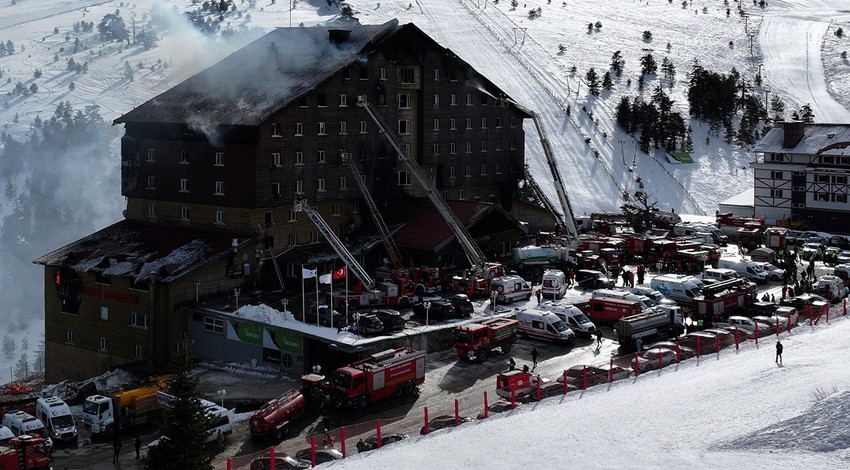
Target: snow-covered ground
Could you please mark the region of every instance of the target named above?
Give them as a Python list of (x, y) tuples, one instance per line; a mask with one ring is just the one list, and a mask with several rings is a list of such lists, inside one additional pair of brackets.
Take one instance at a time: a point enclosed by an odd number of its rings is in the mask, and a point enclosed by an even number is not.
[(590, 388), (585, 393), (568, 393), (566, 397), (554, 397), (479, 421), (405, 441), (334, 464), (333, 468), (357, 469), (378, 468), (425, 469), (438, 468), (497, 469), (531, 468), (536, 469), (574, 468), (591, 469), (704, 469), (729, 468), (767, 469), (790, 468), (842, 469), (850, 466), (850, 429), (846, 424), (850, 394), (850, 365), (846, 359), (846, 339), (850, 333), (850, 321), (843, 317), (826, 326), (802, 326), (780, 337), (784, 346), (783, 365), (770, 362), (775, 356), (775, 340), (764, 338), (759, 345), (745, 344), (737, 354), (733, 349), (723, 350), (718, 359), (713, 355), (613, 383)]

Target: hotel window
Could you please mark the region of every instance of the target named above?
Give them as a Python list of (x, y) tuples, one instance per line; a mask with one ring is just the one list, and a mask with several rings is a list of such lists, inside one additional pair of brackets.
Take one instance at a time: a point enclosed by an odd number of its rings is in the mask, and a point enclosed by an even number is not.
[(457, 71), (454, 69), (449, 69), (448, 72), (448, 77), (450, 81), (457, 81)]
[(439, 144), (435, 143), (433, 144), (432, 145), (432, 154), (436, 156), (439, 155)]
[(449, 145), (449, 154), (452, 155), (456, 154), (457, 153), (456, 148), (456, 144), (455, 142), (451, 142)]
[(273, 198), (278, 199), (279, 199), (281, 195), (280, 188), (280, 183), (278, 182), (275, 182), (271, 183), (271, 194)]
[(272, 165), (275, 167), (281, 167), (281, 154), (279, 153), (272, 153), (272, 156), (273, 160)]
[(833, 194), (832, 197), (833, 202), (844, 203), (848, 202), (847, 201), (847, 195), (845, 194)]
[(781, 171), (771, 171), (771, 179), (783, 179), (783, 172)]
[(515, 117), (511, 117), (510, 120), (510, 127), (512, 128), (516, 127), (516, 119)]
[(327, 190), (326, 189), (325, 178), (318, 178), (317, 183), (317, 189), (319, 192), (323, 192)]
[(341, 107), (347, 107), (347, 94), (340, 94), (339, 96), (340, 100), (339, 105)]
[(474, 188), (474, 198), (476, 199), (480, 199), (480, 188), (476, 188), (478, 187)]
[(502, 126), (502, 122), (501, 117), (495, 117), (495, 127), (497, 128), (501, 128)]
[(296, 181), (295, 182), (295, 193), (299, 194), (303, 193), (303, 181), (299, 180), (298, 180)]
[(103, 352), (107, 352), (107, 338), (105, 337), (100, 337), (99, 342), (99, 350)]
[(495, 170), (494, 168), (495, 174), (500, 175), (502, 172), (501, 167), (501, 163), (499, 162), (495, 162)]
[(466, 128), (467, 130), (471, 130), (472, 128), (472, 118), (466, 118), (465, 123), (466, 121)]
[(399, 94), (397, 98), (398, 98), (398, 108), (401, 109), (409, 109), (410, 107), (410, 95), (408, 94)]
[(100, 308), (100, 314), (99, 316), (100, 320), (104, 321), (108, 321), (109, 317), (109, 314), (108, 307), (102, 306)]
[(453, 179), (457, 177), (456, 176), (455, 167), (450, 167), (449, 170), (449, 177)]
[(399, 120), (398, 123), (398, 134), (403, 135), (409, 135), (410, 133), (410, 121), (408, 120)]
[(327, 107), (327, 99), (325, 94), (320, 92), (317, 96), (317, 106), (320, 107)]
[(366, 121), (359, 121), (359, 133), (362, 134), (366, 134), (367, 132), (367, 125)]
[(487, 129), (487, 119), (486, 117), (482, 117), (481, 120), (481, 129)]
[(439, 94), (434, 94), (433, 97), (433, 103), (432, 101), (433, 106), (439, 106), (440, 102), (439, 98)]
[(450, 130), (456, 130), (456, 119), (454, 118), (450, 118)]
[(401, 70), (401, 83), (408, 84), (413, 84), (415, 80), (415, 76), (414, 69), (409, 67)]
[(66, 330), (66, 335), (65, 342), (68, 344), (74, 344), (74, 331), (69, 329), (70, 330)]
[(141, 359), (145, 358), (145, 351), (144, 346), (140, 345), (135, 345), (135, 351), (134, 351), (136, 360), (137, 359)]
[(308, 106), (307, 97), (306, 95), (302, 95), (298, 100), (298, 106), (302, 108), (307, 108)]
[(496, 140), (495, 143), (495, 151), (499, 152), (503, 150), (501, 140)]
[(302, 165), (304, 164), (303, 157), (303, 152), (297, 151), (296, 150), (294, 157), (294, 164), (297, 165)]
[(359, 200), (356, 200), (356, 199), (352, 201), (352, 213), (359, 213)]
[(830, 197), (829, 193), (819, 192), (815, 193), (814, 194), (814, 200), (817, 201), (829, 201)]
[(847, 183), (847, 176), (833, 176), (833, 184), (840, 185), (846, 185)]
[(434, 119), (433, 120), (433, 130), (435, 131), (439, 131), (440, 129), (440, 120), (436, 118)]
[(224, 212), (220, 210), (217, 210), (216, 213), (215, 224), (219, 225), (223, 225), (224, 223)]
[(465, 153), (472, 153), (472, 149), (471, 142), (465, 142)]
[(482, 176), (486, 176), (487, 174), (487, 165), (483, 163), (481, 164), (480, 165), (480, 175)]
[(287, 240), (288, 246), (295, 246), (297, 242), (297, 239), (296, 234), (292, 233), (290, 234), (288, 234)]
[(347, 134), (347, 122), (345, 121), (340, 121), (339, 124), (339, 134), (343, 135)]
[(384, 92), (380, 91), (378, 95), (378, 105), (381, 106), (386, 106), (387, 104), (387, 96)]
[(466, 106), (472, 106), (473, 102), (472, 101), (472, 96), (471, 94), (467, 94), (466, 97)]
[(358, 70), (360, 80), (367, 80), (368, 78), (368, 68), (364, 66), (360, 66)]
[(411, 183), (410, 178), (410, 174), (408, 170), (401, 170), (399, 171), (398, 172), (398, 185), (404, 186), (412, 184)]
[(379, 80), (386, 80), (386, 68), (382, 67), (380, 68), (379, 69)]
[(148, 204), (148, 208), (147, 213), (148, 217), (156, 217), (156, 205), (154, 204)]
[(450, 106), (456, 106), (457, 104), (456, 95), (454, 94), (450, 94)]
[(480, 150), (480, 152), (485, 153), (487, 152), (487, 141), (481, 141)]
[(317, 159), (318, 163), (325, 163), (326, 159), (326, 154), (325, 150), (318, 150), (317, 155)]
[(302, 136), (303, 134), (303, 123), (299, 122), (298, 122), (296, 123), (295, 124), (295, 136)]
[(471, 177), (472, 175), (471, 169), (471, 165), (465, 165), (465, 177)]
[[(281, 133), (280, 123), (272, 123), (272, 136), (275, 137), (280, 137), (281, 135), (280, 131)], [(305, 102), (303, 106), (306, 106), (306, 102)]]
[(149, 148), (151, 149), (147, 149), (147, 154), (146, 161), (151, 162), (155, 162), (155, 149)]
[(782, 198), (783, 196), (783, 191), (779, 189), (772, 189), (771, 192), (771, 197), (776, 198)]
[(211, 317), (204, 317), (204, 329), (211, 332), (216, 333), (224, 333), (224, 321), (225, 320)]
[(480, 105), (483, 106), (487, 106), (489, 102), (489, 98), (487, 94), (483, 93), (481, 93), (480, 96)]
[(458, 192), (458, 198), (461, 200), (465, 199), (465, 190), (462, 188), (460, 188)]
[(439, 81), (440, 73), (439, 74), (440, 70), (436, 68), (434, 69), (433, 70), (433, 80), (435, 81)]
[(188, 152), (186, 151), (181, 151), (180, 153), (179, 164), (187, 164), (189, 163), (188, 158)]
[(156, 177), (154, 176), (148, 176), (147, 179), (147, 184), (146, 189), (156, 189), (155, 185)]
[(224, 153), (222, 152), (216, 152), (215, 155), (214, 166), (224, 166)]
[(185, 221), (189, 221), (190, 219), (190, 208), (188, 207), (181, 207), (181, 220)]
[(188, 192), (188, 179), (184, 178), (180, 179), (179, 191), (182, 192)]
[(288, 222), (296, 222), (297, 220), (297, 214), (293, 209), (289, 209), (288, 212)]
[(338, 180), (339, 191), (340, 190), (347, 190), (347, 177), (345, 176), (340, 176)]
[(215, 184), (215, 190), (214, 195), (221, 196), (225, 195), (224, 194), (223, 187), (224, 183), (223, 181), (216, 181)]
[[(275, 215), (274, 211), (267, 211), (264, 216), (265, 222), (265, 226), (269, 227), (270, 226), (274, 226), (275, 224)], [(270, 245), (268, 245), (273, 247), (273, 243)]]
[(324, 122), (318, 122), (318, 135), (326, 135), (326, 123)]
[(338, 203), (334, 203), (332, 206), (332, 216), (339, 216), (340, 214), (340, 204)]

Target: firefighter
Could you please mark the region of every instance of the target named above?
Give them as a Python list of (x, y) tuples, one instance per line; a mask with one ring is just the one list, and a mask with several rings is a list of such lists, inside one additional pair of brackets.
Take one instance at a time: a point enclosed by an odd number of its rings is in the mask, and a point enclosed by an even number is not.
[(644, 264), (640, 264), (637, 268), (637, 276), (638, 284), (641, 285), (644, 283), (645, 270), (645, 266)]
[(782, 364), (782, 358), (783, 346), (779, 340), (777, 340), (776, 347), (776, 357), (775, 362), (779, 364)]
[(533, 363), (533, 369), (536, 368), (538, 360), (539, 354), (535, 347), (534, 349), (533, 347), (531, 354), (532, 359)]
[(509, 370), (512, 371), (516, 369), (516, 363), (514, 359), (514, 358), (511, 357), (509, 361)]

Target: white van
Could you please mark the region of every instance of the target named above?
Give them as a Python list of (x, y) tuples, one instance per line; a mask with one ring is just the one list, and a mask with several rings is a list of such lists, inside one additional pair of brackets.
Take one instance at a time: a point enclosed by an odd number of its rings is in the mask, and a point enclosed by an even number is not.
[(741, 277), (741, 275), (736, 271), (731, 269), (725, 268), (708, 268), (703, 272), (702, 277), (703, 281), (710, 283), (733, 279)]
[(10, 440), (15, 436), (9, 428), (5, 426), (0, 425), (0, 447), (7, 445)]
[(819, 277), (817, 282), (813, 287), (815, 293), (827, 298), (832, 302), (836, 302), (839, 299), (843, 298), (846, 294), (845, 285), (842, 279), (833, 275), (824, 275)]
[(758, 262), (738, 259), (721, 258), (718, 262), (718, 268), (722, 268), (731, 269), (746, 277), (748, 279), (757, 283), (761, 284), (766, 282), (768, 278), (768, 274), (763, 270), (762, 263)]
[(624, 289), (628, 291), (638, 295), (647, 297), (657, 305), (676, 305), (675, 301), (669, 299), (658, 291), (653, 289), (649, 287), (639, 286), (634, 287), (628, 287)]
[(567, 290), (566, 276), (563, 271), (555, 269), (546, 269), (543, 274), (541, 292), (543, 298), (548, 298), (559, 299), (563, 297)]
[(552, 313), (544, 311), (523, 308), (518, 310), (516, 314), (516, 318), (519, 322), (518, 330), (521, 334), (551, 340), (558, 342), (572, 342), (575, 338), (574, 332), (556, 315)]
[(648, 297), (636, 294), (626, 290), (604, 289), (597, 289), (592, 292), (591, 298), (603, 298), (641, 302), (641, 310), (649, 309), (658, 304)]
[(690, 305), (694, 297), (700, 295), (701, 289), (704, 285), (701, 280), (696, 279), (692, 276), (673, 274), (665, 274), (660, 276), (656, 276), (650, 283), (650, 287), (658, 291), (665, 296), (679, 303)]
[(547, 301), (540, 304), (537, 309), (553, 313), (557, 316), (572, 330), (578, 335), (590, 336), (595, 333), (596, 327), (579, 308), (571, 304), (562, 301), (560, 302)]
[(495, 278), (491, 282), (491, 290), (496, 291), (496, 301), (499, 303), (510, 303), (516, 300), (522, 299), (526, 300), (530, 299), (532, 292), (531, 285), (521, 277), (516, 275), (509, 275)]
[(64, 444), (76, 444), (78, 440), (78, 434), (73, 416), (70, 409), (66, 403), (59, 398), (55, 397), (43, 397), (38, 399), (36, 403), (36, 417), (44, 423), (47, 430), (53, 440), (57, 445)]
[(36, 435), (44, 439), (48, 451), (52, 450), (53, 442), (44, 425), (41, 420), (23, 411), (13, 411), (6, 414), (2, 420), (2, 425), (8, 427), (16, 437), (24, 434), (31, 435)]

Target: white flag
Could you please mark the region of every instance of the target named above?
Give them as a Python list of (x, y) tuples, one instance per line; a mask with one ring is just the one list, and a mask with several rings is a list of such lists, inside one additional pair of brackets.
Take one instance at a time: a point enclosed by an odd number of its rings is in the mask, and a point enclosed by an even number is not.
[(303, 279), (314, 278), (317, 276), (317, 269), (308, 269), (302, 268), (302, 277)]
[(319, 282), (322, 284), (332, 284), (332, 275), (333, 274), (330, 273), (319, 276)]

